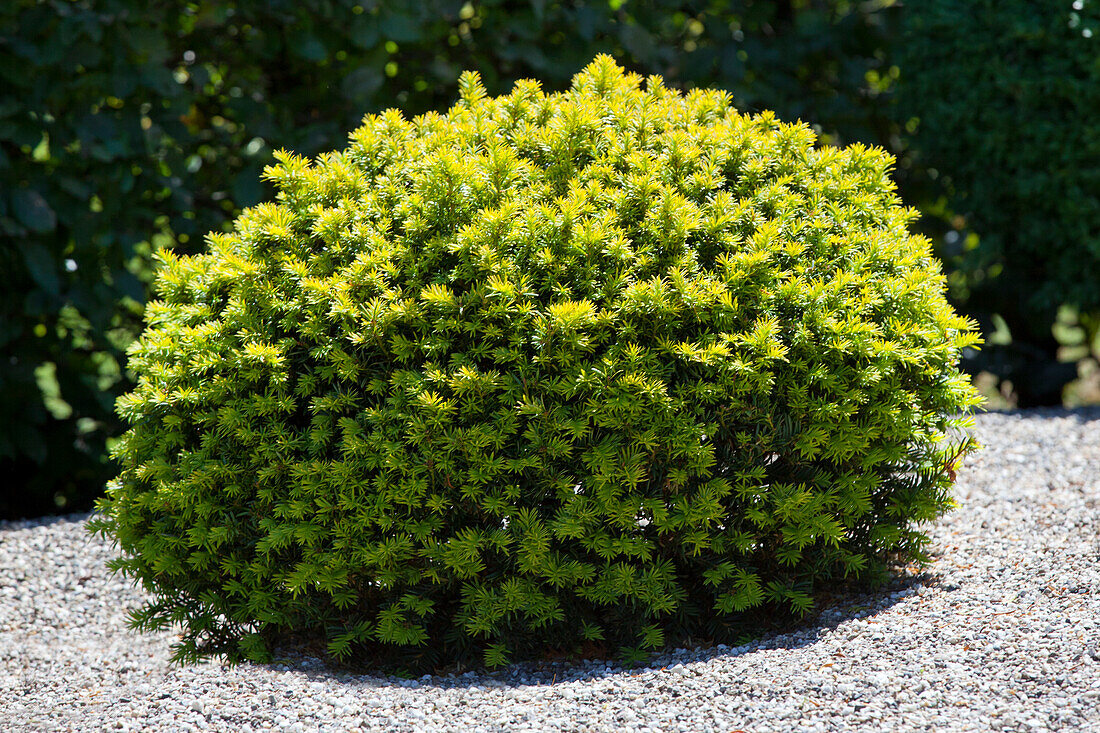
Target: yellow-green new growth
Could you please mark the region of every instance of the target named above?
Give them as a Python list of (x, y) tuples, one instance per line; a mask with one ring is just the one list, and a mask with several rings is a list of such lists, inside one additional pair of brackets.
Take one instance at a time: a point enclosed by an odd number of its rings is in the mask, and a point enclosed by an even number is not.
[(961, 349), (978, 341), (969, 322), (952, 313), (928, 241), (906, 229), (914, 214), (900, 206), (888, 174), (892, 159), (875, 149), (817, 147), (809, 127), (736, 112), (722, 91), (670, 91), (657, 76), (643, 81), (601, 56), (579, 74), (568, 92), (548, 94), (528, 80), (503, 97), (488, 97), (474, 73), (461, 77), (459, 102), (450, 112), (405, 119), (397, 110), (367, 117), (346, 148), (311, 161), (283, 152), (264, 175), (278, 187), (277, 201), (247, 210), (229, 234), (210, 234), (208, 253), (184, 259), (165, 254), (145, 334), (129, 354), (140, 384), (117, 405), (131, 427), (114, 452), (122, 471), (99, 506), (94, 528), (117, 537), (125, 554), (114, 565), (153, 592), (134, 622), (147, 629), (182, 622), (181, 660), (208, 654), (257, 659), (288, 633), (325, 639), (333, 656), (422, 668), (479, 657), (490, 666), (589, 641), (634, 659), (667, 641), (734, 638), (780, 612), (805, 613), (815, 591), (844, 577), (874, 578), (890, 557), (920, 558), (927, 539), (914, 526), (947, 510), (956, 457), (973, 446), (944, 447), (944, 438), (978, 398), (956, 365)]

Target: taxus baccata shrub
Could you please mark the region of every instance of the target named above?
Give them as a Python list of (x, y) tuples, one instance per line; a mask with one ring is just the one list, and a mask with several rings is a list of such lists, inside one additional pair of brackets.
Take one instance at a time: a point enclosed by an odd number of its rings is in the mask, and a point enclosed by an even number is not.
[(519, 82), (510, 95), (488, 99), (475, 74), (462, 76), (460, 100), (450, 112), (406, 119), (395, 110), (366, 118), (345, 149), (310, 161), (285, 153), (265, 174), (278, 188), (277, 202), (246, 210), (230, 234), (211, 234), (205, 255), (163, 258), (144, 334), (128, 355), (139, 385), (117, 404), (130, 428), (113, 453), (122, 471), (101, 502), (92, 529), (115, 536), (125, 554), (113, 564), (153, 593), (132, 621), (143, 629), (182, 624), (177, 659), (214, 655), (263, 660), (283, 638), (323, 639), (333, 656), (414, 667), (479, 661), (491, 666), (591, 642), (630, 659), (678, 639), (723, 639), (751, 618), (810, 609), (813, 593), (846, 576), (864, 578), (897, 557), (921, 559), (926, 538), (914, 525), (946, 511), (957, 459), (974, 445), (946, 436), (976, 396), (955, 365), (960, 349), (977, 341), (969, 322), (950, 311), (928, 241), (906, 231), (914, 213), (900, 207), (888, 175), (890, 157), (867, 147), (816, 148), (809, 127), (735, 112), (722, 91), (669, 91), (656, 76), (643, 81), (602, 56), (576, 77), (569, 92), (545, 95), (535, 81)]

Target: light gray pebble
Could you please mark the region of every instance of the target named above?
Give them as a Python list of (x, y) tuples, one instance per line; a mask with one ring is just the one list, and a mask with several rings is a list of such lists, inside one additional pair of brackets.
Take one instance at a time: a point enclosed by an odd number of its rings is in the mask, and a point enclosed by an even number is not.
[(636, 670), (598, 662), (517, 665), (497, 673), (409, 679), (332, 672), (319, 660), (300, 656), (280, 665), (227, 667), (214, 662), (182, 669), (167, 662), (173, 633), (138, 634), (125, 628), (126, 612), (141, 603), (142, 593), (103, 567), (115, 552), (109, 543), (86, 535), (84, 515), (0, 524), (0, 726), (6, 731), (398, 731), (685, 731), (955, 731), (1100, 730), (1100, 408), (989, 413), (976, 417), (976, 435), (986, 448), (963, 466), (955, 494), (960, 508), (930, 527), (932, 565), (882, 592), (839, 599), (801, 630), (737, 646), (668, 650)]

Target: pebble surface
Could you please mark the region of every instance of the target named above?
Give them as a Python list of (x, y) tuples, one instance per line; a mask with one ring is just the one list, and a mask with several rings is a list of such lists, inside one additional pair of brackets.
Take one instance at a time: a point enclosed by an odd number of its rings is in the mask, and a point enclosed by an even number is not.
[(7, 731), (391, 731), (748, 732), (880, 730), (889, 731), (1100, 731), (1100, 408), (985, 413), (976, 417), (976, 434), (985, 447), (959, 471), (956, 494), (960, 507), (931, 527), (933, 564), (881, 593), (839, 598), (799, 630), (738, 647), (667, 651), (643, 667), (628, 670), (606, 662), (522, 664), (492, 673), (411, 679), (334, 672), (317, 659), (299, 657), (270, 666), (205, 664), (182, 669), (167, 662), (172, 633), (138, 634), (125, 627), (125, 611), (140, 604), (141, 592), (103, 567), (115, 550), (84, 532), (85, 515), (0, 524), (0, 728)]

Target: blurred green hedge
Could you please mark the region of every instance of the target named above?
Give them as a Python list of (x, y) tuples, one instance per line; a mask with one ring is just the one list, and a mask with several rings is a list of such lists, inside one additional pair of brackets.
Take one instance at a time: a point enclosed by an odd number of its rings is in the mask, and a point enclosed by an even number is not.
[(1034, 0), (924, 0), (907, 4), (894, 58), (902, 71), (896, 92), (898, 120), (913, 131), (914, 167), (937, 174), (958, 231), (949, 232), (943, 255), (951, 271), (952, 294), (991, 336), (975, 365), (1016, 383), (1021, 406), (1060, 401), (1063, 385), (1078, 374), (1076, 361), (1100, 352), (1100, 111), (1100, 2), (1096, 0), (1041, 2)]
[(781, 118), (813, 122), (826, 143), (864, 142), (885, 147), (900, 157), (896, 177), (907, 202), (918, 204), (947, 264), (955, 306), (979, 319), (990, 341), (966, 366), (1015, 383), (1020, 405), (1057, 402), (1068, 379), (1100, 352), (1100, 150), (1095, 119), (1100, 106), (1100, 0), (1069, 0), (1063, 3), (924, 0), (902, 6), (897, 0), (677, 1), (672, 0), (383, 2), (336, 0), (183, 3), (122, 0), (11, 0), (0, 5), (0, 366), (0, 518), (87, 508), (110, 473), (104, 444), (119, 430), (112, 402), (127, 387), (123, 351), (137, 333), (154, 249), (196, 252), (206, 231), (224, 228), (240, 209), (266, 198), (259, 172), (280, 146), (307, 155), (339, 147), (364, 114), (395, 106), (410, 114), (451, 106), (461, 70), (478, 69), (492, 94), (504, 93), (517, 78), (534, 77), (557, 90), (599, 52), (611, 53), (634, 72), (663, 74), (670, 85), (725, 88), (741, 110), (774, 109)]
[(277, 147), (309, 155), (339, 146), (365, 113), (396, 106), (410, 113), (450, 107), (461, 70), (478, 69), (491, 93), (505, 92), (516, 78), (535, 77), (557, 90), (599, 52), (609, 52), (634, 71), (663, 74), (671, 85), (726, 88), (742, 110), (773, 109), (785, 120), (799, 118), (823, 125), (824, 140), (884, 143), (895, 127), (880, 97), (893, 78), (883, 50), (896, 22), (893, 2), (734, 2), (501, 0), (398, 2), (319, 0), (195, 3), (118, 0), (9, 0), (0, 7), (0, 155), (0, 265), (5, 281), (0, 300), (0, 468), (7, 482), (0, 496), (0, 516), (22, 516), (87, 507), (111, 471), (105, 462), (105, 441), (118, 432), (112, 401), (126, 386), (122, 352), (138, 330), (153, 249), (166, 246), (194, 252), (206, 231), (223, 228), (238, 210), (263, 199), (259, 173)]

